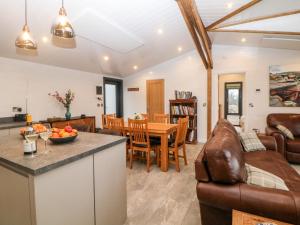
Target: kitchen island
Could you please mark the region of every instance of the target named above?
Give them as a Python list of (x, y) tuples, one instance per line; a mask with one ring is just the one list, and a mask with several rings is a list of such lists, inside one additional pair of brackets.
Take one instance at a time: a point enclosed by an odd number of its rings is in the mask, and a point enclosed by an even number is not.
[(38, 152), (34, 157), (23, 155), (22, 137), (16, 134), (0, 137), (0, 225), (119, 225), (124, 224), (127, 215), (126, 196), (126, 169), (125, 138), (114, 136), (89, 133), (79, 133), (79, 137), (74, 142), (61, 145), (48, 144), (47, 151), (40, 139), (38, 143)]

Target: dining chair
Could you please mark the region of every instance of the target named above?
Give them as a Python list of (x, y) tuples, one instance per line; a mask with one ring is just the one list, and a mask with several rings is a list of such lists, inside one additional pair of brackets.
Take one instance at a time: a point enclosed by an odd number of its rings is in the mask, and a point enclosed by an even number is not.
[(142, 115), (144, 120), (149, 120), (149, 115), (145, 113), (140, 114)]
[(107, 118), (110, 117), (116, 118), (116, 114), (102, 114), (102, 125), (103, 129), (107, 128)]
[(132, 169), (133, 161), (135, 157), (134, 153), (137, 152), (141, 152), (146, 154), (147, 168), (147, 172), (151, 171), (150, 170), (151, 160), (150, 156), (151, 152), (151, 147), (148, 128), (148, 123), (147, 119), (141, 120), (136, 120), (128, 119), (128, 124), (130, 140), (130, 151), (131, 149), (130, 158), (130, 169)]
[(170, 122), (169, 115), (170, 114), (161, 114), (155, 113), (153, 118), (153, 122), (158, 123), (163, 123), (168, 124)]
[(123, 118), (119, 118), (113, 117), (108, 116), (107, 119), (107, 125), (106, 123), (107, 129), (108, 129), (113, 131), (119, 134), (120, 136), (124, 136), (125, 135), (124, 132), (124, 120)]
[[(168, 149), (169, 155), (173, 156), (174, 160), (170, 160), (170, 156), (169, 159), (169, 163), (174, 163), (176, 168), (176, 172), (180, 172), (179, 158), (183, 158), (184, 160), (185, 165), (187, 165), (186, 148), (186, 134), (187, 134), (189, 118), (187, 117), (184, 118), (179, 118), (178, 123), (175, 139), (169, 141), (169, 145)], [(160, 165), (160, 161), (161, 157), (160, 158), (161, 153), (159, 151), (158, 155), (159, 154), (157, 158), (158, 161), (157, 164)], [(183, 153), (182, 155), (179, 155), (179, 150), (182, 149)]]

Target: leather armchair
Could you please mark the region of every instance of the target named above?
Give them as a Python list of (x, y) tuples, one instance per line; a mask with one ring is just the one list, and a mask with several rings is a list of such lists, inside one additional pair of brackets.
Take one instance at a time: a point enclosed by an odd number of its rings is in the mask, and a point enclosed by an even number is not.
[[(286, 114), (282, 113), (280, 114), (269, 114), (267, 117), (267, 126), (265, 131), (267, 136), (273, 136), (276, 140), (278, 152), (291, 163), (300, 163), (300, 114)], [(286, 127), (292, 132), (295, 137), (295, 140), (291, 140), (287, 139), (283, 133), (275, 127), (280, 124)]]

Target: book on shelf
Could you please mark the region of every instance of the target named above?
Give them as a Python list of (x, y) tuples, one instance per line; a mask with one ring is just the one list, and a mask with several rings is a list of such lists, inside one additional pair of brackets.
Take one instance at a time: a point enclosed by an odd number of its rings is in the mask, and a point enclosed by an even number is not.
[(188, 99), (192, 98), (192, 92), (186, 91), (181, 91), (175, 90), (175, 98), (178, 99)]
[(195, 131), (193, 130), (189, 132), (188, 135), (187, 139), (190, 143), (191, 142), (194, 140)]
[(194, 115), (195, 113), (195, 108), (193, 107), (181, 105), (174, 105), (176, 106), (171, 106), (171, 111), (173, 115)]

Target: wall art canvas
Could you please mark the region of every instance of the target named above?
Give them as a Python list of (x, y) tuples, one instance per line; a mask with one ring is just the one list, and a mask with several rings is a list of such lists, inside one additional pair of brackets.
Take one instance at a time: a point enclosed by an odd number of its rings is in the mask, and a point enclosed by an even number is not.
[(284, 70), (279, 66), (270, 66), (269, 82), (270, 92), (270, 98), (269, 103), (271, 107), (300, 107), (300, 71), (294, 71)]

